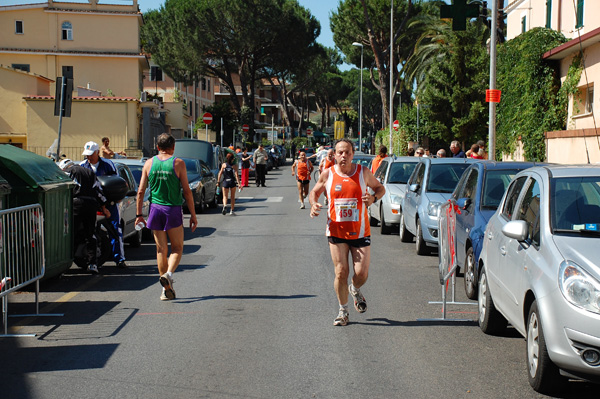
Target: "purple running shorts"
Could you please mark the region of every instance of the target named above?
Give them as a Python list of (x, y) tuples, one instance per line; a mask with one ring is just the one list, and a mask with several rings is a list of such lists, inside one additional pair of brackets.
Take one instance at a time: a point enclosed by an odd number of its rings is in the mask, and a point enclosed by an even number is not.
[(155, 204), (150, 203), (149, 215), (147, 221), (147, 227), (151, 230), (161, 230), (166, 231), (181, 226), (183, 223), (183, 213), (182, 206), (171, 206)]

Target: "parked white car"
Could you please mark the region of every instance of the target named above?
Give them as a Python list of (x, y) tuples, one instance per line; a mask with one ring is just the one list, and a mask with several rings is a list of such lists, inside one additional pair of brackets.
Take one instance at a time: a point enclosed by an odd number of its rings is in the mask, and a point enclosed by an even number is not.
[(386, 187), (386, 192), (382, 198), (372, 204), (369, 208), (369, 214), (371, 226), (376, 226), (379, 221), (382, 234), (389, 234), (397, 230), (400, 222), (401, 204), (406, 192), (406, 184), (415, 167), (419, 159), (418, 157), (387, 157), (382, 160), (374, 176)]
[(485, 333), (497, 333), (505, 327), (508, 321), (526, 340), (526, 356), (530, 384), (537, 392), (550, 393), (568, 377), (600, 382), (600, 166), (560, 166), (556, 165), (530, 168), (517, 174), (509, 186), (496, 213), (491, 217), (486, 229), (479, 264), (479, 325)]

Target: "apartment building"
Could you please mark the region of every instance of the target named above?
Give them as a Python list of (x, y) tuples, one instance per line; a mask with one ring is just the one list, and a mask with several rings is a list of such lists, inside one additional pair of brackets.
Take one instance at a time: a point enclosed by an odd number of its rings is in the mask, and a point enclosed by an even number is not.
[[(150, 60), (149, 69), (144, 71), (143, 90), (146, 94), (148, 99), (161, 98), (158, 113), (164, 113), (165, 123), (170, 126), (171, 133), (178, 138), (187, 137), (192, 137), (192, 130), (197, 119), (203, 115), (205, 107), (211, 106), (215, 101), (215, 89), (219, 82), (218, 78), (207, 76), (203, 76), (191, 85), (176, 82), (157, 65)], [(211, 141), (215, 140), (214, 136)]]
[(140, 30), (143, 20), (137, 0), (125, 0), (121, 2), (92, 0), (78, 2), (50, 0), (33, 4), (11, 4), (11, 0), (5, 0), (0, 7), (0, 64), (6, 67), (3, 74), (24, 77), (19, 71), (43, 78), (49, 86), (40, 91), (24, 86), (16, 87), (6, 80), (0, 81), (0, 97), (7, 92), (18, 93), (22, 101), (12, 102), (0, 111), (0, 120), (5, 120), (14, 114), (26, 114), (26, 124), (0, 123), (0, 142), (8, 142), (17, 137), (23, 147), (38, 153), (44, 153), (58, 136), (58, 118), (54, 116), (54, 96), (57, 77), (62, 76), (63, 67), (71, 67), (73, 71), (74, 88), (71, 118), (63, 118), (61, 148), (81, 148), (86, 141), (97, 140), (104, 136), (109, 136), (114, 149), (124, 149), (138, 142), (140, 133), (139, 100), (142, 88), (142, 70), (148, 68), (147, 60), (140, 48)]
[(509, 0), (505, 8), (507, 19), (507, 39), (511, 39), (535, 27), (545, 27), (561, 32), (569, 41), (547, 52), (543, 58), (559, 62), (561, 81), (565, 79), (570, 65), (577, 54), (583, 53), (584, 72), (578, 85), (578, 93), (569, 100), (567, 129), (562, 131), (546, 132), (547, 161), (565, 163), (579, 163), (587, 161), (586, 151), (591, 163), (600, 162), (600, 132), (597, 127), (595, 115), (599, 109), (597, 100), (598, 92), (594, 87), (596, 82), (600, 82), (600, 21), (597, 17), (600, 12), (600, 1), (594, 0)]

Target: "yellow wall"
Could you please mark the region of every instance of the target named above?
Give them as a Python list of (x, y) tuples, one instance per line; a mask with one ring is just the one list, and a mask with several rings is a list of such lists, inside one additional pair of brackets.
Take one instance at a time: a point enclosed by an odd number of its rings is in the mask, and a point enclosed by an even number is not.
[(23, 97), (29, 95), (48, 95), (50, 82), (47, 80), (28, 73), (0, 67), (0, 143), (15, 142), (26, 144), (27, 130), (26, 116), (27, 110), (26, 103)]
[[(35, 49), (66, 51), (72, 50), (83, 51), (129, 52), (139, 53), (140, 49), (139, 32), (140, 16), (136, 14), (94, 13), (75, 13), (51, 11), (44, 10), (43, 6), (27, 9), (0, 10), (0, 48)], [(65, 20), (71, 23), (73, 34), (73, 40), (62, 40), (62, 24)], [(15, 20), (23, 21), (23, 34), (15, 34)], [(83, 4), (72, 4), (73, 8), (85, 8)]]
[[(141, 54), (139, 34), (141, 19), (140, 15), (135, 13), (85, 13), (48, 11), (42, 6), (28, 9), (24, 8), (9, 10), (0, 7), (0, 49), (0, 64), (11, 66), (13, 64), (29, 64), (31, 72), (47, 77), (53, 80), (62, 75), (62, 66), (72, 66), (74, 70), (74, 88), (81, 86), (85, 87), (90, 82), (90, 88), (101, 91), (105, 96), (110, 88), (115, 96), (130, 97), (138, 97), (142, 86), (142, 69), (147, 63)], [(62, 40), (61, 26), (63, 21), (69, 21), (73, 29), (73, 40)], [(24, 34), (15, 34), (15, 20), (22, 20)], [(90, 9), (90, 4), (63, 4), (62, 7)], [(50, 91), (54, 94), (54, 85)], [(35, 52), (22, 50), (36, 50)], [(64, 54), (68, 51), (73, 54)]]
[[(95, 141), (101, 146), (101, 138), (107, 135), (111, 140), (111, 148), (118, 149), (127, 147), (130, 139), (137, 140), (138, 119), (137, 114), (137, 101), (120, 101), (108, 100), (86, 101), (74, 100), (72, 106), (72, 113), (70, 118), (63, 118), (61, 138), (61, 153), (65, 153), (69, 158), (77, 160), (82, 159), (81, 152), (86, 141)], [(59, 117), (53, 116), (54, 100), (27, 100), (27, 108), (28, 150), (44, 155), (46, 150), (58, 136)]]

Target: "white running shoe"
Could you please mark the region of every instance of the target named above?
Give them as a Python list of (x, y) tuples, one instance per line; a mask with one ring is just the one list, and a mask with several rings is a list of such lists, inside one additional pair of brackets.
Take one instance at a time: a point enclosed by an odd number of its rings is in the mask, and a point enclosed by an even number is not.
[(354, 300), (354, 306), (357, 312), (362, 313), (364, 313), (367, 309), (367, 305), (365, 297), (364, 297), (360, 291), (360, 289), (353, 291), (352, 287), (354, 286), (351, 283), (349, 286), (350, 295), (351, 294)]
[(236, 215), (234, 211), (232, 209), (229, 213), (229, 215), (234, 216)]
[(340, 309), (338, 315), (334, 320), (333, 325), (336, 326), (345, 326), (348, 324), (349, 320), (349, 316), (348, 312), (347, 312), (342, 309)]
[(176, 296), (175, 292), (173, 288), (173, 278), (166, 273), (161, 276), (160, 275), (159, 281), (161, 285), (162, 285), (164, 289), (164, 293), (167, 298), (167, 299), (171, 300), (176, 298)]

